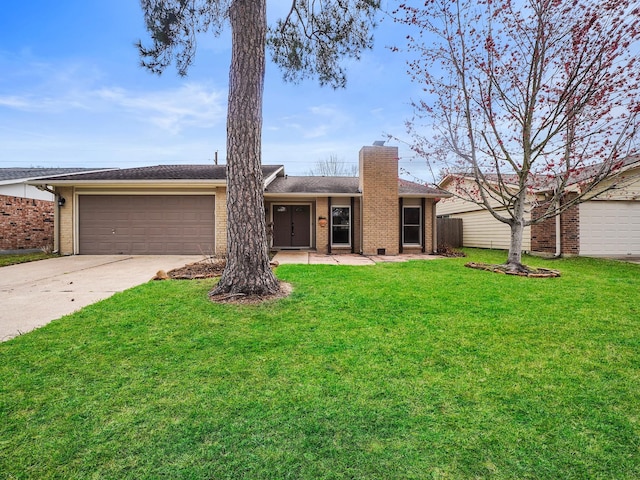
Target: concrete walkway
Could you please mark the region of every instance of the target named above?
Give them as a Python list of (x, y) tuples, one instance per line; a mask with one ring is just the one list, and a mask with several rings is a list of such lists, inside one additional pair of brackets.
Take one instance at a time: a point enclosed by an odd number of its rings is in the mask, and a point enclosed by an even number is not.
[(55, 258), (0, 268), (0, 341), (4, 341), (37, 328), (54, 320), (119, 292), (151, 280), (159, 270), (169, 270), (202, 260), (202, 255), (125, 256), (127, 255), (109, 255), (101, 256), (80, 255)]
[(367, 256), (356, 254), (325, 255), (306, 251), (292, 251), (284, 250), (279, 252), (274, 256), (273, 261), (279, 264), (321, 264), (344, 265), (373, 265), (384, 262), (402, 262), (410, 260), (429, 260), (445, 258), (441, 256), (424, 254), (407, 254), (383, 256)]

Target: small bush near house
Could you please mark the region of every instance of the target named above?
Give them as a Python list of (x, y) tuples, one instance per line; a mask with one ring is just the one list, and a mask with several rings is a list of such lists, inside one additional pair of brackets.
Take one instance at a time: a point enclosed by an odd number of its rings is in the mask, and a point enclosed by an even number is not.
[(456, 249), (447, 244), (439, 245), (437, 249), (437, 254), (447, 257), (455, 258), (458, 257), (466, 257), (466, 254), (461, 250)]

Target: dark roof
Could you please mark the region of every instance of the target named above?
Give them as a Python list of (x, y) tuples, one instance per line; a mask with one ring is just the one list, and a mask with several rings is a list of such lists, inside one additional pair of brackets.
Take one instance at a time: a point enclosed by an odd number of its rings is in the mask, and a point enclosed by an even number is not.
[[(305, 194), (346, 194), (355, 195), (360, 194), (358, 177), (304, 176), (284, 176), (276, 179), (266, 188), (265, 193), (280, 194), (292, 194), (296, 193)], [(449, 194), (442, 190), (401, 179), (398, 179), (398, 194), (403, 195), (436, 196), (449, 196)]]
[(0, 168), (0, 181), (21, 180), (31, 179), (69, 174), (78, 172), (82, 172), (100, 170), (95, 168), (21, 168), (17, 167), (15, 168)]
[[(597, 176), (601, 176), (615, 175), (624, 171), (635, 167), (640, 164), (640, 155), (633, 155), (625, 158), (616, 162), (612, 166), (608, 166), (601, 163), (594, 164), (578, 168), (571, 172), (566, 179), (566, 185), (568, 186), (587, 181)], [(550, 174), (537, 174), (531, 173), (527, 179), (527, 186), (538, 192), (543, 192), (556, 188), (557, 182), (557, 178), (562, 178), (562, 173), (557, 177)], [(491, 173), (484, 175), (489, 182), (498, 183), (500, 180), (507, 185), (517, 185), (519, 180), (517, 174), (503, 174), (499, 175)], [(453, 173), (446, 176), (439, 184), (443, 185), (447, 179), (458, 177), (474, 179), (473, 173)], [(606, 169), (611, 167), (611, 171)]]
[(425, 185), (420, 184), (402, 179), (399, 179), (399, 195), (410, 195), (433, 196), (439, 196), (446, 197), (450, 196), (450, 194), (441, 189)]
[(288, 193), (331, 194), (359, 194), (359, 180), (357, 177), (305, 176), (285, 176), (277, 178), (266, 188), (265, 193)]
[[(92, 181), (142, 181), (165, 180), (226, 180), (226, 165), (159, 165), (153, 166), (123, 169), (117, 169), (105, 171), (75, 174), (63, 176), (59, 176), (51, 178), (52, 181), (79, 182)], [(263, 165), (262, 169), (265, 178), (274, 174), (283, 166), (275, 165)], [(42, 180), (49, 180), (47, 177)]]

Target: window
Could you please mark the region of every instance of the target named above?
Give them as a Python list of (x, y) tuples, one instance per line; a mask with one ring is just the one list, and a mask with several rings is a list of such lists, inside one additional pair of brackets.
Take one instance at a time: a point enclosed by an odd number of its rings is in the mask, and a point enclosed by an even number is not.
[(421, 208), (417, 206), (405, 206), (403, 209), (403, 237), (402, 241), (403, 245), (421, 245)]
[(332, 207), (332, 218), (331, 245), (349, 246), (351, 237), (350, 232), (351, 225), (350, 218), (350, 207)]

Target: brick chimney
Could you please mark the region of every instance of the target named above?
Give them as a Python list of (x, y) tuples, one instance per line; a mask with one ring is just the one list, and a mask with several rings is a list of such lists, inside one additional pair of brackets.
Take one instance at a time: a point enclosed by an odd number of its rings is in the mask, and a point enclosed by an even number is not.
[(395, 255), (399, 254), (399, 209), (398, 186), (398, 148), (394, 147), (374, 145), (362, 147), (359, 154), (359, 183), (362, 194), (362, 253), (366, 255), (376, 255), (380, 254)]

